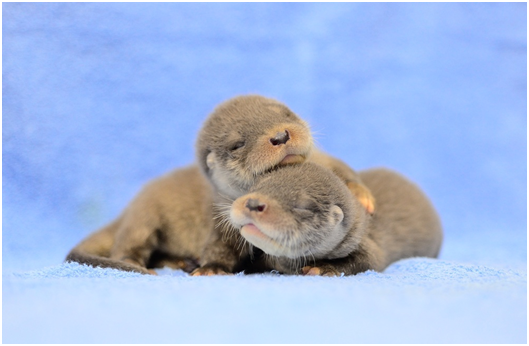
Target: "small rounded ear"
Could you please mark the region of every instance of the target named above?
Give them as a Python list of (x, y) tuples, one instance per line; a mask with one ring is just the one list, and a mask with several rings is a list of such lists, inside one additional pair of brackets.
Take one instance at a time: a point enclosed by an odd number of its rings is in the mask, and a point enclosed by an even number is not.
[(207, 166), (210, 170), (214, 169), (216, 161), (216, 156), (214, 152), (211, 152), (207, 155), (206, 160), (206, 164)]
[(344, 214), (342, 210), (339, 206), (335, 205), (333, 205), (330, 209), (330, 215), (331, 223), (332, 221), (334, 226), (335, 226), (342, 222), (343, 218), (344, 218)]

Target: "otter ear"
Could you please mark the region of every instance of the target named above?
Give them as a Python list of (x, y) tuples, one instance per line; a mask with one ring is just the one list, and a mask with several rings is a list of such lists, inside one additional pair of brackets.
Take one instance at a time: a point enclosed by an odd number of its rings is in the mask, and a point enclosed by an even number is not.
[(342, 210), (339, 206), (335, 205), (333, 205), (330, 209), (330, 218), (332, 223), (333, 221), (333, 225), (336, 226), (341, 223), (344, 217), (344, 214)]
[(214, 169), (216, 162), (216, 156), (214, 152), (210, 152), (206, 157), (206, 164), (209, 170), (210, 170)]

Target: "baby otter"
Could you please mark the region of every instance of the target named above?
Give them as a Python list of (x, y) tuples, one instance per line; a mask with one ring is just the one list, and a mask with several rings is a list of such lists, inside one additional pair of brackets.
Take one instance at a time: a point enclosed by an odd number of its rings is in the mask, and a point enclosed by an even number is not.
[[(374, 199), (368, 189), (361, 182), (357, 174), (343, 162), (314, 149), (308, 126), (286, 106), (274, 100), (258, 96), (238, 97), (220, 105), (207, 120), (199, 134), (197, 141), (197, 155), (200, 168), (215, 188), (214, 203), (219, 204), (235, 199), (248, 192), (259, 176), (279, 167), (311, 161), (328, 167), (347, 184), (350, 190), (363, 204), (368, 212), (372, 213), (374, 209)], [(227, 237), (228, 230), (225, 224), (216, 221), (214, 228), (210, 234), (199, 262), (201, 267), (194, 271), (192, 275), (207, 275), (231, 273), (241, 270), (245, 260), (253, 254), (238, 245), (242, 240), (238, 234)]]
[(364, 208), (351, 195), (341, 180), (324, 167), (310, 163), (286, 167), (265, 175), (250, 189), (250, 193), (235, 200), (229, 212), (230, 221), (248, 243), (264, 251), (266, 266), (288, 274), (300, 273), (310, 275), (351, 275), (371, 269), (381, 271), (397, 260), (414, 256), (437, 257), (442, 243), (442, 230), (439, 218), (431, 203), (418, 187), (400, 175), (387, 169), (376, 169), (360, 172), (361, 179), (372, 192), (377, 202), (377, 212), (371, 216), (364, 212)]
[(154, 273), (146, 269), (167, 265), (188, 271), (195, 269), (199, 262), (205, 267), (195, 271), (195, 275), (209, 275), (215, 273), (232, 272), (241, 267), (240, 254), (234, 245), (237, 241), (221, 241), (224, 225), (214, 222), (216, 213), (211, 206), (225, 198), (234, 199), (246, 193), (260, 175), (281, 166), (300, 163), (308, 159), (320, 162), (332, 169), (349, 184), (350, 189), (365, 203), (367, 210), (372, 212), (374, 201), (369, 191), (360, 181), (357, 175), (342, 162), (314, 150), (308, 125), (284, 105), (274, 100), (259, 96), (240, 96), (227, 101), (217, 107), (205, 122), (197, 141), (198, 164), (172, 172), (149, 183), (136, 197), (115, 221), (89, 236), (70, 251), (66, 260), (97, 266), (108, 267), (143, 273)]

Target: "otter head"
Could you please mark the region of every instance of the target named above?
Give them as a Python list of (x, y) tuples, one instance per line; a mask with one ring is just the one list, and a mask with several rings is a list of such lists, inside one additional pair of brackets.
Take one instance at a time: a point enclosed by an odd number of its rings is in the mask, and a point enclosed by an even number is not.
[(242, 196), (235, 200), (230, 211), (230, 222), (248, 242), (272, 256), (293, 260), (304, 258), (310, 259), (337, 258), (344, 257), (355, 249), (365, 231), (367, 215), (362, 207), (349, 191), (345, 184), (328, 169), (308, 162), (300, 165), (285, 167), (263, 175), (247, 195)]
[(260, 96), (241, 96), (229, 100), (219, 105), (207, 119), (199, 133), (196, 146), (198, 161), (202, 171), (221, 194), (231, 198), (236, 198), (247, 192), (258, 176), (278, 166), (304, 162), (312, 150), (313, 142), (308, 125), (287, 107), (278, 101)]

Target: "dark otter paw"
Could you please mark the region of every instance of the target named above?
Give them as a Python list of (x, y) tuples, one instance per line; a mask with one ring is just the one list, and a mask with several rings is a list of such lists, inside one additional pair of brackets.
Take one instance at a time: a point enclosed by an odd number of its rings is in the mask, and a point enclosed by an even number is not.
[(364, 185), (360, 183), (354, 182), (348, 182), (347, 185), (352, 194), (353, 194), (364, 207), (369, 214), (373, 214), (375, 211), (375, 199), (368, 188)]
[(185, 259), (183, 260), (177, 261), (176, 265), (175, 263), (176, 269), (180, 269), (188, 273), (189, 273), (193, 271), (198, 268), (198, 265), (196, 261), (189, 259)]
[(234, 274), (230, 273), (224, 268), (220, 266), (216, 265), (205, 265), (205, 266), (198, 268), (191, 272), (190, 276), (204, 276), (223, 275), (232, 275)]
[(333, 266), (329, 265), (324, 265), (315, 267), (308, 266), (302, 267), (302, 271), (303, 275), (314, 276), (340, 276), (341, 274), (340, 272), (336, 270)]

